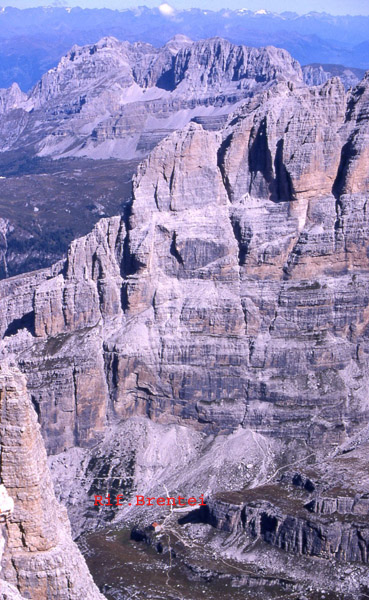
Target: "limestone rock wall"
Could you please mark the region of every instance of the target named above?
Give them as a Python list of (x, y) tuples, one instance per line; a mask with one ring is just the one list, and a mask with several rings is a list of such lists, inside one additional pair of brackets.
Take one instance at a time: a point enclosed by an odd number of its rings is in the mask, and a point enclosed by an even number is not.
[[(2, 282), (3, 353), (13, 353), (28, 378), (30, 392), (39, 415), (48, 450), (53, 453), (77, 445), (88, 447), (103, 438), (106, 425), (140, 414), (161, 423), (184, 423), (207, 433), (229, 432), (241, 425), (284, 441), (298, 440), (314, 448), (329, 448), (345, 440), (368, 421), (368, 271), (367, 256), (368, 222), (366, 206), (367, 178), (368, 77), (347, 95), (339, 78), (310, 89), (283, 82), (245, 101), (220, 131), (205, 130), (195, 122), (165, 139), (139, 167), (134, 183), (132, 205), (124, 216), (102, 220), (89, 235), (73, 243), (64, 266)], [(25, 314), (35, 321), (33, 332), (24, 325)], [(13, 293), (19, 288), (21, 301)]]
[[(223, 531), (232, 533), (241, 532), (252, 540), (259, 539), (270, 545), (295, 554), (337, 559), (341, 561), (368, 563), (369, 559), (369, 528), (365, 513), (361, 513), (362, 517), (352, 515), (343, 520), (336, 515), (332, 518), (324, 517), (319, 518), (313, 517), (304, 509), (301, 500), (291, 498), (280, 488), (271, 486), (269, 489), (261, 488), (244, 493), (244, 500), (227, 499), (225, 494), (222, 498), (210, 500), (206, 508), (202, 512), (202, 517), (204, 521)], [(337, 511), (333, 510), (331, 514)]]
[(27, 95), (21, 91), (17, 83), (13, 83), (10, 88), (6, 89), (0, 89), (0, 114), (2, 114), (18, 108), (23, 105), (27, 98)]
[(46, 454), (34, 409), (28, 396), (24, 377), (16, 370), (2, 366), (0, 373), (1, 455), (0, 470), (1, 478), (14, 502), (14, 512), (5, 522), (6, 538), (6, 546), (2, 563), (2, 576), (8, 583), (16, 587), (23, 596), (37, 600), (68, 600), (77, 599), (83, 594), (92, 600), (103, 598), (95, 586), (82, 556), (72, 540), (66, 510), (59, 505), (55, 498), (53, 486), (47, 465)]
[(95, 44), (82, 47), (74, 46), (54, 69), (49, 69), (26, 97), (15, 85), (8, 90), (0, 90), (0, 129), (1, 133), (0, 152), (27, 147), (27, 151), (42, 156), (86, 156), (90, 158), (141, 158), (160, 140), (170, 132), (183, 126), (195, 117), (205, 117), (214, 122), (231, 111), (235, 104), (259, 90), (271, 87), (278, 81), (293, 81), (299, 85), (304, 85), (301, 67), (285, 50), (271, 47), (258, 49), (235, 45), (221, 38), (193, 42), (183, 36), (178, 36), (159, 49), (148, 44), (121, 42), (112, 37), (103, 38)]
[(341, 65), (333, 65), (325, 64), (325, 65), (314, 63), (313, 64), (309, 64), (302, 67), (304, 81), (309, 85), (313, 85), (315, 86), (323, 84), (334, 76), (339, 76), (346, 89), (347, 90), (356, 86), (364, 75), (364, 71), (360, 69), (348, 68)]

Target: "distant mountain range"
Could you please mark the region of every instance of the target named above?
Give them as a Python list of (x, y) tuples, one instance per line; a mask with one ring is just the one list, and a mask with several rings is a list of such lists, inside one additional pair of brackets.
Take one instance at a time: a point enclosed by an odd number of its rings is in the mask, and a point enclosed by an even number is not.
[(182, 35), (177, 35), (160, 49), (148, 44), (121, 42), (113, 37), (105, 37), (95, 44), (81, 47), (76, 45), (62, 58), (57, 67), (46, 72), (29, 95), (22, 93), (16, 83), (6, 90), (0, 90), (0, 153), (27, 151), (30, 156), (65, 158), (69, 157), (137, 159), (146, 155), (157, 143), (171, 132), (182, 127), (191, 120), (199, 118), (204, 126), (217, 129), (237, 106), (245, 100), (279, 82), (287, 82), (303, 86), (303, 73), (299, 64), (286, 50), (270, 47), (259, 49), (235, 45), (220, 38), (194, 42)]
[(254, 12), (244, 9), (233, 11), (226, 9), (217, 12), (209, 10), (192, 9), (183, 11), (170, 10), (142, 7), (136, 9), (117, 11), (106, 9), (94, 9), (43, 7), (21, 10), (10, 7), (0, 9), (0, 87), (8, 87), (16, 81), (24, 92), (30, 89), (48, 69), (53, 68), (73, 44), (83, 45), (93, 43), (104, 36), (111, 36), (131, 42), (144, 41), (160, 47), (177, 34), (184, 34), (195, 40), (218, 36), (225, 38), (234, 43), (257, 47), (271, 45), (287, 49), (303, 66), (312, 63), (342, 65), (350, 68), (369, 69), (369, 16), (334, 16), (324, 13), (311, 13), (301, 16), (291, 12), (278, 14), (261, 10)]

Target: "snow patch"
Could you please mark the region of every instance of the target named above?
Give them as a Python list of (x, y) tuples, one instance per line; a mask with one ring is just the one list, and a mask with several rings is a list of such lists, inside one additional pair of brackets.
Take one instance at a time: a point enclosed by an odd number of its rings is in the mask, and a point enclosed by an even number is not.
[(171, 16), (175, 13), (175, 9), (167, 3), (163, 3), (158, 7), (160, 12), (165, 16)]

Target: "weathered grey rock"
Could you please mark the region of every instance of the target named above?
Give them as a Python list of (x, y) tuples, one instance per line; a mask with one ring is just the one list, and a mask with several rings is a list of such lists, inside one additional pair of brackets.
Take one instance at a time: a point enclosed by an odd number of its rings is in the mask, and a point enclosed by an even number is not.
[[(31, 392), (40, 408), (42, 425), (49, 449), (56, 451), (78, 444), (92, 444), (104, 430), (104, 422), (141, 414), (163, 422), (188, 422), (205, 430), (230, 431), (241, 424), (274, 436), (337, 443), (346, 437), (342, 422), (354, 424), (367, 413), (361, 387), (352, 385), (357, 372), (366, 381), (365, 313), (367, 301), (364, 241), (367, 231), (363, 192), (368, 184), (365, 167), (367, 148), (367, 78), (347, 98), (340, 80), (335, 79), (320, 88), (297, 88), (283, 82), (257, 99), (250, 99), (232, 116), (222, 132), (205, 131), (195, 122), (165, 140), (139, 168), (134, 185), (134, 198), (128, 219), (102, 220), (89, 235), (72, 244), (66, 265), (3, 283), (5, 346), (17, 353), (22, 346), (21, 367), (28, 373)], [(18, 329), (32, 344), (16, 341)], [(347, 143), (356, 147), (346, 159)], [(319, 406), (319, 415), (307, 426)]]
[(0, 583), (0, 596), (1, 600), (26, 600), (21, 596), (16, 588), (10, 584), (6, 583), (6, 582), (1, 580)]
[(315, 512), (321, 514), (332, 514), (336, 513), (345, 515), (346, 514), (366, 515), (369, 511), (369, 499), (365, 497), (341, 497), (339, 496), (335, 498), (328, 498), (324, 497), (320, 498), (315, 498), (305, 506), (312, 512)]
[(156, 142), (175, 129), (182, 127), (194, 117), (207, 117), (216, 120), (229, 113), (237, 102), (280, 81), (292, 81), (303, 86), (301, 67), (285, 50), (269, 47), (259, 49), (236, 46), (225, 40), (218, 38), (193, 42), (183, 36), (177, 36), (159, 50), (148, 44), (121, 42), (112, 37), (104, 38), (95, 44), (83, 47), (74, 46), (55, 68), (47, 72), (26, 98), (16, 86), (0, 92), (0, 129), (3, 139), (0, 150), (4, 151), (24, 147), (40, 156), (84, 156), (96, 158), (145, 156)]
[(7, 256), (7, 239), (9, 228), (9, 221), (5, 219), (0, 218), (0, 278), (4, 278), (8, 275)]
[(10, 88), (6, 89), (0, 89), (0, 115), (11, 111), (23, 106), (27, 99), (27, 95), (21, 91), (17, 83), (14, 83)]
[(334, 76), (338, 76), (341, 80), (346, 90), (347, 90), (356, 86), (362, 78), (365, 72), (364, 70), (352, 68), (348, 68), (341, 65), (333, 65), (310, 64), (302, 67), (304, 81), (307, 85), (312, 86), (322, 85)]
[[(7, 541), (6, 522), (11, 516), (14, 509), (14, 501), (9, 495), (4, 485), (1, 483), (0, 500), (0, 563), (2, 560)], [(0, 596), (1, 600), (24, 600), (21, 596), (16, 588), (2, 579), (0, 579)]]
[(346, 522), (338, 519), (312, 518), (305, 514), (298, 501), (285, 493), (281, 488), (271, 486), (267, 488), (262, 487), (239, 494), (238, 502), (233, 500), (225, 494), (218, 499), (210, 500), (206, 508), (202, 512), (204, 521), (224, 531), (232, 532), (241, 531), (246, 535), (260, 539), (271, 545), (286, 551), (302, 555), (317, 556), (324, 558), (335, 558), (341, 561), (359, 562), (368, 563), (369, 539), (369, 525), (367, 521), (361, 522), (357, 519)]
[[(219, 132), (192, 123), (163, 140), (140, 166), (134, 181), (132, 204), (124, 216), (101, 220), (89, 235), (73, 242), (66, 261), (46, 270), (0, 282), (3, 355), (12, 354), (28, 378), (29, 389), (40, 420), (48, 451), (55, 455), (66, 449), (66, 468), (78, 474), (79, 490), (64, 490), (78, 531), (91, 525), (93, 517), (85, 499), (83, 514), (78, 516), (78, 501), (102, 488), (125, 485), (128, 495), (154, 488), (162, 491), (169, 479), (172, 490), (179, 484), (187, 490), (200, 480), (205, 492), (266, 484), (282, 470), (308, 458), (312, 465), (328, 464), (338, 448), (359, 447), (368, 423), (368, 270), (367, 243), (369, 228), (366, 201), (368, 186), (368, 76), (348, 95), (338, 77), (319, 87), (309, 88), (283, 81), (244, 101)], [(336, 512), (329, 515), (303, 508), (312, 497), (300, 498), (298, 514), (289, 512), (296, 490), (287, 493), (284, 505), (259, 499), (247, 518), (260, 535), (263, 514), (275, 516), (283, 534), (264, 539), (279, 548), (316, 556), (319, 536), (327, 536), (319, 551), (322, 555), (367, 563), (367, 525), (361, 514), (350, 513), (359, 527), (341, 526)], [(365, 499), (369, 483), (364, 467), (355, 462), (355, 478), (338, 455), (324, 487), (317, 490), (321, 498), (341, 500), (353, 486), (358, 498)], [(240, 431), (245, 434), (239, 481), (232, 460), (225, 462), (227, 442)], [(64, 462), (57, 455), (53, 461), (58, 478)], [(116, 517), (109, 513), (95, 517), (100, 524)], [(340, 481), (344, 490), (333, 494), (331, 488)], [(219, 460), (210, 449), (219, 443)], [(120, 452), (129, 437), (129, 452)], [(313, 531), (308, 530), (307, 519), (314, 521)], [(229, 516), (232, 528), (237, 510)], [(158, 447), (165, 438), (165, 452)], [(248, 463), (247, 452), (256, 456)], [(142, 477), (144, 490), (137, 488)]]

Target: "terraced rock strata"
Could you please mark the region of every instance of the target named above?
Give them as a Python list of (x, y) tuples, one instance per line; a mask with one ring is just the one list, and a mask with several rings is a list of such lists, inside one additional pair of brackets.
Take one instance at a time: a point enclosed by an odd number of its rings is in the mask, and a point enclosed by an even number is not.
[[(114, 493), (163, 495), (166, 486), (170, 493), (207, 494), (247, 489), (246, 493), (262, 493), (268, 483), (275, 483), (287, 468), (302, 462), (314, 470), (326, 466), (317, 476), (325, 481), (321, 496), (307, 497), (301, 508), (303, 519), (262, 498), (245, 503), (245, 528), (273, 547), (307, 555), (318, 554), (316, 539), (326, 538), (319, 551), (322, 556), (367, 563), (367, 525), (355, 513), (347, 529), (339, 527), (340, 512), (325, 516), (319, 498), (332, 499), (342, 511), (342, 497), (365, 498), (369, 486), (364, 468), (368, 418), (368, 216), (366, 204), (369, 184), (368, 159), (369, 74), (348, 94), (338, 77), (312, 89), (286, 80), (243, 100), (220, 130), (207, 129), (193, 122), (164, 139), (140, 165), (134, 180), (133, 198), (124, 215), (101, 220), (88, 235), (71, 243), (67, 259), (49, 268), (0, 282), (2, 356), (12, 356), (26, 376), (58, 485), (58, 491), (70, 509), (76, 533), (97, 525), (121, 521), (132, 513), (127, 505), (121, 512), (93, 510), (92, 494), (114, 487)], [(345, 587), (334, 580), (344, 593), (357, 594), (361, 584), (350, 580)], [(316, 529), (308, 535), (306, 522), (317, 522)], [(275, 526), (261, 527), (267, 517)], [(286, 501), (293, 502), (293, 490)]]

